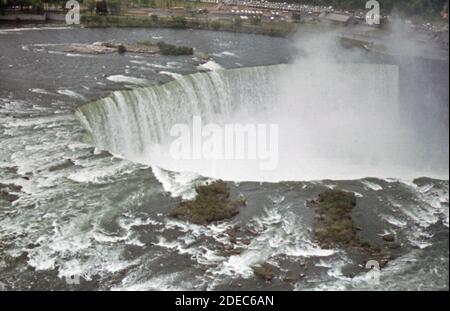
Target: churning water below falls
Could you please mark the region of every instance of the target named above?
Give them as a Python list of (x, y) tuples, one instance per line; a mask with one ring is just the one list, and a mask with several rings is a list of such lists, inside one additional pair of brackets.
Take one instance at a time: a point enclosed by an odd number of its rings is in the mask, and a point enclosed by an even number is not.
[[(356, 50), (345, 50), (324, 40), (308, 40), (302, 35), (293, 40), (245, 34), (178, 30), (47, 28), (0, 29), (0, 290), (52, 289), (113, 290), (430, 290), (448, 290), (449, 253), (448, 112), (448, 60), (379, 55)], [(172, 125), (180, 123), (191, 125), (196, 115), (205, 124), (278, 124), (276, 166), (271, 170), (262, 170), (256, 160), (175, 160), (170, 155)], [(394, 234), (401, 251), (380, 273), (379, 282), (374, 282), (364, 273), (351, 273), (359, 258), (344, 249), (322, 249), (314, 238), (314, 210), (305, 203), (325, 190), (336, 188), (355, 192), (358, 201), (352, 216), (359, 229), (358, 236), (383, 246), (383, 234)], [(245, 196), (247, 204), (234, 219), (203, 226), (174, 219), (167, 215), (181, 200), (193, 197), (195, 185), (217, 178), (227, 180), (233, 197)], [(127, 42), (158, 40), (195, 47), (195, 56), (140, 55), (134, 53), (97, 55), (66, 53), (53, 47), (70, 43), (89, 43), (112, 40)], [(254, 276), (252, 266), (266, 261), (275, 267), (275, 276), (269, 283)], [(198, 56), (205, 53), (212, 59), (203, 65)], [(72, 276), (79, 278), (79, 285), (66, 280)]]

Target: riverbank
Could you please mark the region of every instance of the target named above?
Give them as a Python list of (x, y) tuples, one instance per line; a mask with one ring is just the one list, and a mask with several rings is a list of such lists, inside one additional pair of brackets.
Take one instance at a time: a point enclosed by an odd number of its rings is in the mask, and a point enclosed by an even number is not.
[(240, 20), (217, 20), (193, 18), (183, 17), (179, 16), (175, 17), (164, 17), (158, 16), (146, 17), (124, 16), (83, 16), (81, 22), (84, 27), (134, 27), (157, 28), (190, 29), (223, 31), (267, 35), (281, 37), (286, 37), (293, 34), (298, 29), (298, 24), (280, 21), (276, 22), (267, 22), (261, 21), (255, 24), (244, 22)]
[(39, 14), (22, 13), (10, 14), (0, 15), (0, 22), (45, 22), (49, 21), (56, 22), (65, 22), (65, 14), (60, 13), (46, 12), (47, 13)]

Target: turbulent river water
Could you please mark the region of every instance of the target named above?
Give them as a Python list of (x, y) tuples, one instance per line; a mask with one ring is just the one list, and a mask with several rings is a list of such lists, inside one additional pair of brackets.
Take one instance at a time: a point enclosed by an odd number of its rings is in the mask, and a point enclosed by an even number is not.
[[(202, 290), (265, 289), (303, 290), (354, 289), (399, 290), (422, 289), (427, 290), (448, 289), (448, 61), (390, 57), (353, 51), (335, 55), (334, 62), (326, 65), (302, 54), (302, 41), (243, 34), (182, 30), (46, 28), (0, 28), (0, 184), (17, 186), (10, 192), (19, 197), (13, 203), (0, 199), (0, 289)], [(195, 114), (211, 122), (275, 122), (280, 124), (280, 164), (277, 170), (263, 174), (249, 163), (180, 163), (165, 156), (170, 126), (177, 122), (190, 122)], [(364, 273), (353, 277), (347, 270), (356, 259), (342, 249), (320, 249), (313, 237), (314, 211), (304, 203), (324, 190), (335, 187), (355, 192), (359, 200), (352, 217), (362, 229), (358, 234), (382, 245), (382, 234), (395, 233), (403, 253), (382, 269), (379, 283), (371, 282)], [(193, 186), (209, 178), (227, 179), (233, 196), (245, 195), (248, 205), (233, 220), (200, 227), (166, 216), (182, 199), (193, 196)], [(86, 55), (60, 52), (55, 45), (71, 43), (89, 43), (108, 40), (127, 42), (158, 40), (195, 47), (196, 55), (177, 57), (130, 54)], [(252, 265), (268, 261), (276, 267), (278, 273), (270, 283), (253, 276)], [(223, 251), (230, 243), (229, 231), (237, 226), (244, 228), (236, 243), (238, 251), (226, 256)], [(213, 60), (202, 66), (197, 58), (200, 53), (208, 53)], [(293, 273), (304, 277), (294, 282), (286, 282), (285, 277)], [(80, 277), (80, 284), (67, 283), (67, 277)]]

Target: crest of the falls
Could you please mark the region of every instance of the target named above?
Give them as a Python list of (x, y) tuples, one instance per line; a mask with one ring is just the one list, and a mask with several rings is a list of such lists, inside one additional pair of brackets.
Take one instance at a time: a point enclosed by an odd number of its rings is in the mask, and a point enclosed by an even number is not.
[[(139, 88), (132, 90), (114, 92), (110, 96), (84, 105), (78, 108), (76, 113), (96, 146), (131, 160), (174, 172), (196, 173), (203, 176), (238, 181), (266, 181), (336, 179), (351, 179), (367, 177), (389, 177), (410, 179), (420, 176), (448, 178), (448, 164), (441, 163), (441, 146), (427, 146), (427, 142), (417, 141), (413, 127), (402, 120), (399, 110), (398, 67), (389, 65), (300, 63), (292, 66), (282, 65), (245, 68), (192, 74), (162, 85)], [(170, 136), (170, 130), (176, 124), (192, 124), (194, 116), (201, 116), (203, 124), (212, 123), (224, 128), (226, 124), (277, 124), (279, 128), (277, 144), (277, 167), (272, 170), (261, 170), (259, 159), (174, 159), (168, 151), (175, 138)]]

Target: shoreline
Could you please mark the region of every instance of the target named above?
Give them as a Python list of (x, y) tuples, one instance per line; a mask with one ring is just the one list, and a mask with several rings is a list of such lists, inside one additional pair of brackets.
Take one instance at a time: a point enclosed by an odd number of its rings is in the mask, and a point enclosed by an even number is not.
[[(102, 16), (94, 15), (82, 15), (80, 26), (88, 28), (107, 28), (111, 27), (128, 28), (156, 28), (179, 29), (192, 29), (254, 34), (258, 34), (279, 37), (287, 37), (297, 31), (298, 25), (306, 23), (298, 23), (283, 21), (272, 22), (262, 21), (256, 24), (241, 22), (237, 22), (231, 19), (194, 18), (180, 15), (178, 16), (152, 16), (112, 15)], [(0, 25), (5, 24), (38, 24), (43, 25), (49, 23), (58, 23), (65, 24), (65, 14), (43, 13), (45, 14), (26, 14), (0, 15)]]
[[(350, 48), (361, 48), (370, 52), (383, 54), (391, 56), (396, 56), (383, 42), (392, 30), (388, 27), (368, 27), (364, 25), (350, 25), (346, 26), (325, 24), (319, 21), (299, 22), (277, 21), (273, 22), (261, 21), (255, 24), (250, 22), (236, 21), (236, 19), (222, 19), (196, 18), (184, 16), (154, 16), (112, 15), (107, 16), (87, 15), (82, 15), (80, 24), (74, 27), (91, 28), (137, 28), (160, 29), (199, 30), (261, 35), (272, 37), (290, 38), (300, 33), (334, 32), (342, 43)], [(438, 48), (438, 54), (434, 55), (426, 53), (412, 54), (411, 56), (444, 61), (448, 61), (448, 42), (443, 39), (437, 39), (438, 35), (431, 33), (424, 33), (419, 30), (412, 30), (412, 32), (420, 36), (425, 34), (429, 37), (427, 42)], [(45, 21), (29, 20), (0, 20), (0, 25), (28, 25), (32, 24), (43, 25), (49, 24), (56, 25), (66, 25), (62, 19), (63, 15), (59, 15)], [(425, 43), (417, 41), (420, 46)], [(424, 46), (425, 51), (428, 46)]]
[(180, 16), (176, 17), (163, 17), (159, 16), (156, 18), (128, 16), (120, 15), (122, 16), (83, 16), (81, 20), (81, 25), (87, 28), (107, 28), (111, 27), (126, 28), (133, 28), (137, 27), (146, 28), (190, 29), (197, 30), (226, 31), (227, 32), (257, 34), (278, 37), (288, 37), (295, 34), (301, 24), (286, 22), (278, 22), (274, 23), (262, 22), (258, 24), (241, 23), (237, 23), (232, 20), (221, 20), (203, 19), (184, 17)]

